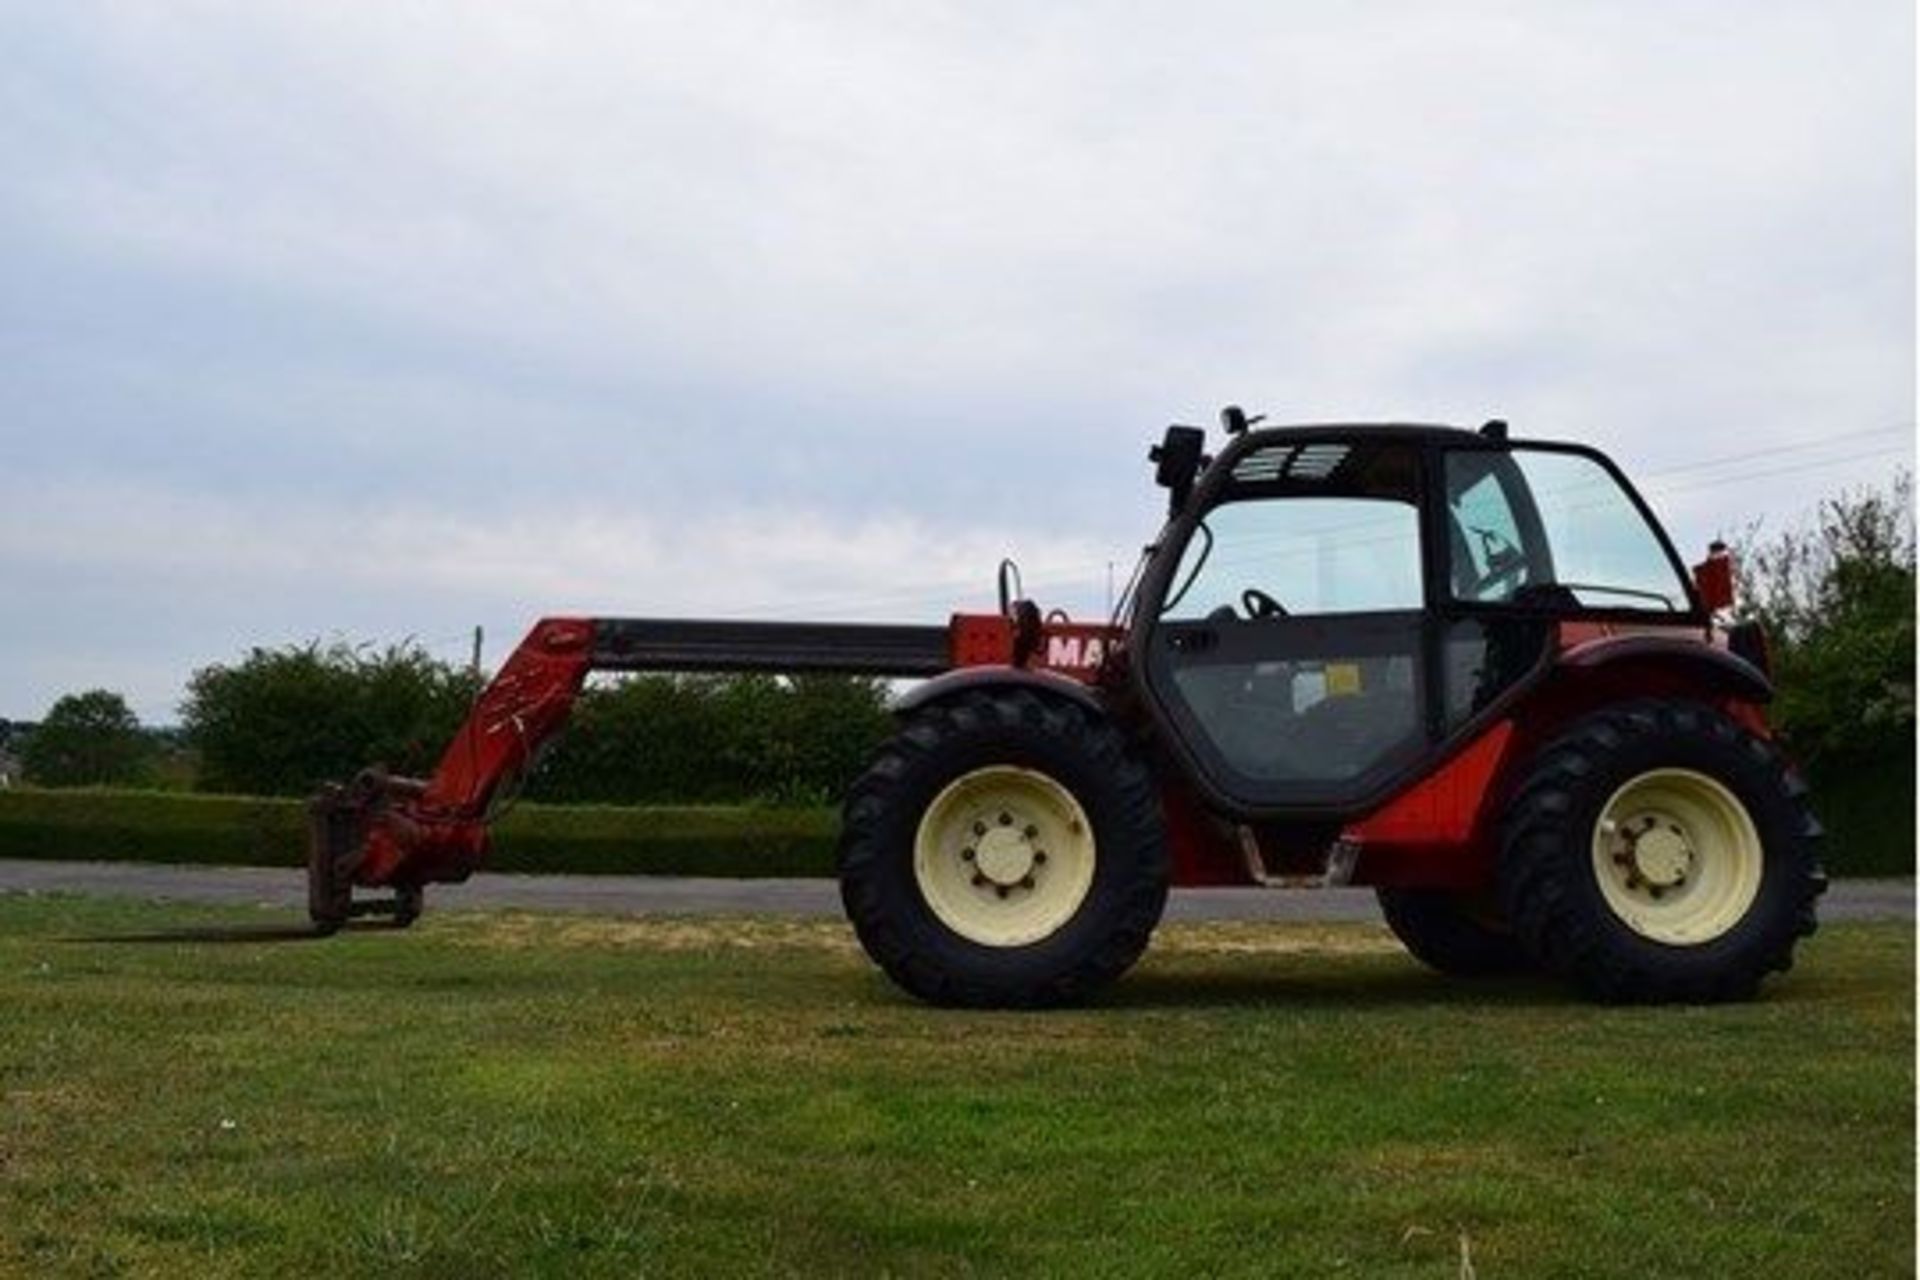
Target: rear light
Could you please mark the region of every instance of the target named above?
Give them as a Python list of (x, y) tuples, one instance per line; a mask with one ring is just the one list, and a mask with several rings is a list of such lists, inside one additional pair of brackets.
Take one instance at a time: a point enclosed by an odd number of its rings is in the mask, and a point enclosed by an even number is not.
[(1694, 583), (1703, 605), (1709, 613), (1731, 607), (1734, 600), (1733, 563), (1725, 542), (1716, 541), (1710, 544), (1708, 558), (1693, 567)]

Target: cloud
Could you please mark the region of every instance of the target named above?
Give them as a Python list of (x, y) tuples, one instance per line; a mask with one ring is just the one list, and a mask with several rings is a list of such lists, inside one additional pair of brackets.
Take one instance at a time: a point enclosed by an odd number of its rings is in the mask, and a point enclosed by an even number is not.
[[(28, 613), (64, 619), (12, 665), (66, 681), (73, 634), (139, 632), (146, 595), (104, 588), (169, 575), (176, 673), (325, 605), (342, 626), (390, 636), (431, 610), (525, 616), (557, 606), (658, 610), (872, 600), (881, 581), (914, 608), (1014, 547), (1058, 549), (1095, 566), (1130, 554), (1154, 522), (1140, 455), (1160, 426), (1235, 399), (1289, 420), (1510, 418), (1525, 433), (1593, 439), (1642, 473), (1913, 418), (1913, 15), (1900, 4), (1173, 6), (579, 4), (553, 12), (449, 4), (323, 7), (70, 5), (12, 15), (0, 67), (0, 458), (11, 495), (63, 494), (0, 551), (0, 587)], [(1815, 497), (1794, 475), (1767, 474), (1731, 492), (1675, 492), (1682, 541)], [(275, 563), (336, 594), (257, 592), (258, 614), (232, 612), (213, 586)], [(0, 679), (0, 710), (32, 715), (61, 685), (18, 674)], [(1835, 483), (1884, 470), (1887, 451), (1819, 472)], [(113, 684), (135, 649), (127, 645), (90, 667)], [(57, 580), (38, 568), (45, 538), (67, 558)], [(172, 697), (162, 677), (141, 674), (146, 706)]]
[(157, 492), (136, 486), (62, 485), (33, 490), (0, 483), (0, 577), (39, 602), (9, 626), (15, 681), (62, 689), (108, 685), (132, 689), (144, 718), (171, 720), (178, 689), (191, 668), (238, 657), (249, 648), (325, 639), (412, 638), (444, 656), (465, 655), (469, 625), (484, 624), (496, 661), (540, 615), (768, 617), (943, 622), (951, 610), (994, 608), (994, 565), (1008, 552), (1020, 553), (1027, 584), (1084, 616), (1103, 610), (1107, 552), (1089, 539), (1028, 529), (983, 529), (957, 535), (902, 514), (839, 518), (806, 509), (736, 508), (693, 523), (581, 506), (553, 513), (503, 512), (484, 519), (402, 506), (344, 518), (323, 503)]

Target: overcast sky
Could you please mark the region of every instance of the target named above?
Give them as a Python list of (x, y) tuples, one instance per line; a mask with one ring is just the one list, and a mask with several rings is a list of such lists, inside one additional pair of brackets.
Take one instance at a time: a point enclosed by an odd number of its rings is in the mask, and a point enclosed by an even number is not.
[(1914, 27), (1906, 2), (1204, 4), (262, 4), (0, 4), (0, 715), (36, 719), (60, 692), (105, 685), (166, 723), (193, 667), (311, 636), (420, 641), (451, 657), (482, 622), (496, 661), (535, 616), (559, 612), (940, 620), (951, 607), (989, 604), (994, 562), (1013, 553), (1043, 603), (1098, 608), (1109, 560), (1128, 562), (1160, 513), (1143, 450), (1169, 420), (1208, 422), (1227, 400), (1288, 420), (1512, 421), (1518, 434), (1594, 441), (1639, 476), (1686, 552), (1755, 515), (1787, 521), (1828, 491), (1885, 476), (1912, 452), (1914, 407)]

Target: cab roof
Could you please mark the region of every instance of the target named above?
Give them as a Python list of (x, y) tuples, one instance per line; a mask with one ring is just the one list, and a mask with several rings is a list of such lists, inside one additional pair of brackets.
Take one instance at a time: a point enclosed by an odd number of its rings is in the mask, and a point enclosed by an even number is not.
[(1489, 442), (1489, 437), (1478, 431), (1440, 424), (1402, 423), (1323, 423), (1256, 427), (1234, 438), (1235, 442), (1245, 441), (1249, 444), (1274, 444), (1341, 439), (1379, 443), (1390, 442), (1456, 444)]

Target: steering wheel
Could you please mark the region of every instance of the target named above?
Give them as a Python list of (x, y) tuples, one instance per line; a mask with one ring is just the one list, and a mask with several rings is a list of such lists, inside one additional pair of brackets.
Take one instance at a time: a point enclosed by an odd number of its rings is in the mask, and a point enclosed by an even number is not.
[(1288, 616), (1288, 611), (1274, 598), (1258, 588), (1246, 588), (1240, 596), (1242, 607), (1249, 618), (1254, 619)]

